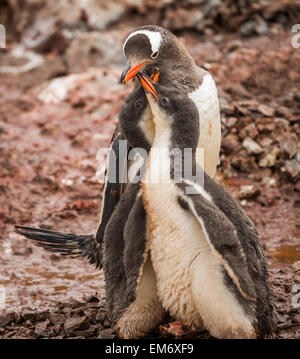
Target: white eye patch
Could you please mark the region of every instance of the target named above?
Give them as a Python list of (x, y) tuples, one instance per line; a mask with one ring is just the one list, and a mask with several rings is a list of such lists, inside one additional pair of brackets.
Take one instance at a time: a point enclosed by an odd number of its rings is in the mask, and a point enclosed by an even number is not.
[(123, 52), (125, 56), (125, 47), (128, 40), (134, 36), (140, 34), (146, 35), (148, 37), (151, 47), (152, 53), (154, 53), (158, 51), (159, 49), (163, 38), (160, 32), (156, 32), (147, 30), (137, 30), (130, 34), (125, 41), (123, 47)]

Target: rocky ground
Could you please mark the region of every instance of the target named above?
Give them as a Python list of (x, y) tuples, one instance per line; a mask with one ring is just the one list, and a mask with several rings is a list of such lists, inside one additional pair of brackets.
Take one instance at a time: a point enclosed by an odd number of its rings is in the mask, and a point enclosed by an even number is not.
[[(199, 65), (204, 67), (213, 74), (218, 87), (221, 107), (223, 141), (217, 181), (229, 190), (256, 224), (266, 248), (279, 325), (275, 338), (300, 338), (300, 314), (297, 300), (300, 289), (300, 80), (300, 50), (292, 47), (292, 24), (300, 22), (298, 1), (258, 1), (249, 5), (247, 1), (183, 1), (180, 7), (176, 1), (116, 1), (105, 5), (100, 1), (90, 1), (88, 9), (78, 0), (70, 8), (67, 1), (42, 6), (40, 1), (23, 1), (23, 8), (18, 8), (18, 2), (8, 0), (0, 3), (0, 23), (7, 23), (7, 49), (0, 49), (0, 241), (0, 338), (97, 338), (109, 338), (115, 336), (106, 317), (103, 274), (79, 259), (67, 259), (47, 252), (32, 245), (14, 232), (14, 224), (21, 224), (79, 233), (92, 233), (96, 229), (101, 201), (103, 157), (99, 149), (107, 146), (116, 122), (122, 101), (130, 91), (130, 87), (119, 85), (119, 78), (123, 67), (122, 42), (130, 30), (143, 23), (157, 23), (167, 26), (179, 36)], [(188, 327), (167, 317), (166, 322), (153, 332), (149, 337), (166, 337), (207, 338), (209, 333)]]

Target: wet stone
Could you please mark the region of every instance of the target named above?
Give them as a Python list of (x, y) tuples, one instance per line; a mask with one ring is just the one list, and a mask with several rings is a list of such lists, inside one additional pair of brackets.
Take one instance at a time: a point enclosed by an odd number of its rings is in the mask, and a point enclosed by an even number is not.
[(291, 111), (287, 108), (283, 106), (278, 106), (280, 107), (277, 107), (275, 111), (275, 115), (279, 116), (280, 117), (289, 118), (291, 114)]
[(17, 334), (17, 337), (30, 338), (34, 338), (35, 336), (35, 334), (33, 330), (28, 328), (23, 327), (19, 329), (16, 334)]
[(97, 330), (98, 330), (97, 326), (93, 326), (85, 330), (78, 330), (77, 332), (77, 330), (73, 332), (73, 335), (81, 337), (90, 337), (96, 334)]
[(282, 174), (284, 174), (287, 180), (294, 181), (296, 182), (300, 177), (300, 163), (295, 158), (294, 160), (288, 161), (285, 164), (281, 169)]
[(222, 148), (225, 154), (229, 154), (235, 152), (240, 148), (240, 144), (238, 139), (237, 136), (236, 136), (232, 134), (227, 135), (222, 141)]
[(39, 323), (35, 326), (35, 331), (34, 331), (37, 336), (42, 337), (47, 337), (51, 336), (52, 333), (49, 328), (48, 330), (48, 325), (50, 324), (49, 320), (46, 320), (46, 321)]
[(298, 284), (300, 283), (300, 274), (297, 274), (293, 276), (293, 281)]
[(292, 266), (295, 271), (300, 271), (300, 261), (298, 261), (294, 263), (293, 262)]
[(62, 330), (62, 325), (58, 324), (56, 325), (54, 325), (53, 328), (53, 332), (57, 335), (61, 334)]
[(47, 311), (43, 311), (35, 313), (35, 320), (39, 321), (49, 319), (50, 315), (50, 313), (48, 309)]
[(66, 336), (72, 336), (75, 330), (85, 330), (89, 328), (88, 319), (85, 317), (73, 317), (68, 319), (67, 320), (64, 325), (64, 330), (66, 334)]
[(263, 137), (263, 138), (259, 140), (260, 147), (261, 145), (263, 148), (267, 148), (271, 146), (273, 142), (273, 139), (268, 137)]
[(292, 317), (292, 322), (296, 323), (300, 323), (300, 314), (296, 314), (296, 315)]
[(259, 164), (259, 166), (263, 168), (269, 167), (273, 167), (275, 165), (278, 153), (279, 153), (279, 149), (277, 148), (273, 148), (273, 150), (270, 150), (272, 151), (267, 153), (260, 159)]
[(106, 318), (103, 323), (103, 326), (106, 327), (110, 327), (111, 325), (110, 321)]
[(34, 327), (33, 326), (33, 321), (29, 320), (27, 320), (23, 322), (23, 326), (30, 328)]
[(239, 199), (251, 199), (256, 197), (260, 194), (260, 190), (258, 186), (254, 185), (243, 185), (245, 186), (241, 186), (238, 196)]
[(3, 327), (12, 322), (15, 320), (15, 313), (10, 313), (6, 315), (0, 317), (0, 327)]
[(114, 333), (112, 329), (106, 329), (102, 331), (101, 331), (98, 336), (97, 339), (112, 339), (116, 338), (116, 334)]
[(107, 315), (107, 311), (103, 309), (100, 309), (96, 316), (96, 320), (99, 322), (103, 323), (105, 320)]
[(274, 114), (274, 108), (271, 107), (267, 105), (263, 104), (262, 104), (258, 106), (258, 111), (267, 117), (272, 117)]
[(87, 300), (88, 303), (99, 303), (100, 299), (93, 295), (91, 295)]
[(73, 315), (83, 316), (85, 313), (83, 309), (82, 308), (78, 308), (76, 310), (75, 308), (72, 312), (72, 316)]
[(21, 314), (22, 318), (26, 321), (34, 321), (36, 318), (36, 313), (32, 312), (25, 312)]
[(263, 150), (258, 143), (257, 143), (249, 137), (246, 137), (244, 140), (242, 146), (246, 149), (249, 154), (253, 154), (257, 155), (263, 153)]
[(52, 313), (50, 316), (50, 322), (54, 325), (58, 325), (56, 324), (61, 325), (65, 320), (65, 316), (61, 314), (56, 314)]
[(258, 133), (258, 131), (255, 124), (253, 123), (250, 124), (245, 127), (246, 132), (251, 139), (253, 139), (257, 137)]
[(62, 312), (67, 315), (71, 313), (72, 312), (72, 308), (68, 307), (65, 308), (64, 309), (63, 307)]
[(283, 156), (287, 159), (291, 159), (295, 156), (297, 152), (298, 142), (297, 136), (294, 134), (292, 134), (288, 136), (284, 136), (280, 142), (280, 149)]

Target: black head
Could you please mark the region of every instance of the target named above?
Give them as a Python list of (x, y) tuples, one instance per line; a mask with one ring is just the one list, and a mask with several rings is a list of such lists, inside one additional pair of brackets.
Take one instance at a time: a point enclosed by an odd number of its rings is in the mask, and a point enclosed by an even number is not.
[(172, 62), (175, 67), (180, 63), (184, 66), (188, 66), (194, 62), (187, 52), (183, 44), (169, 31), (161, 27), (154, 25), (147, 25), (137, 28), (131, 32), (124, 43), (123, 50), (124, 54), (128, 61), (129, 65), (123, 73), (121, 77), (121, 82), (127, 82), (135, 76), (140, 70), (149, 75), (152, 73), (155, 68), (159, 68), (163, 74), (166, 66), (171, 66)]
[(150, 145), (147, 140), (145, 135), (142, 130), (138, 125), (144, 118), (144, 116), (147, 116), (147, 111), (149, 111), (148, 105), (148, 101), (143, 87), (140, 86), (132, 92), (125, 100), (124, 104), (122, 105), (121, 110), (119, 116), (119, 123), (121, 130), (132, 148), (140, 147), (146, 149), (147, 151), (150, 149)]
[(166, 43), (174, 36), (168, 31), (158, 26), (152, 25), (148, 25), (137, 28), (129, 34), (127, 38), (124, 43), (123, 50), (125, 56), (130, 62), (133, 60), (140, 61), (147, 61), (151, 62), (157, 59), (163, 55)]

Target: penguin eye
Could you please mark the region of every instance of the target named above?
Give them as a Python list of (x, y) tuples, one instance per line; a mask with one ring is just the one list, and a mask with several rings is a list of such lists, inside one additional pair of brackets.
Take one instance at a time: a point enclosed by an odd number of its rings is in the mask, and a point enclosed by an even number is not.
[(167, 97), (163, 97), (161, 101), (163, 105), (167, 105), (169, 103), (169, 99)]
[(137, 100), (135, 104), (136, 108), (139, 109), (142, 107), (143, 103), (141, 100)]
[(159, 53), (157, 50), (156, 52), (152, 53), (150, 57), (153, 59), (157, 58), (157, 57)]

